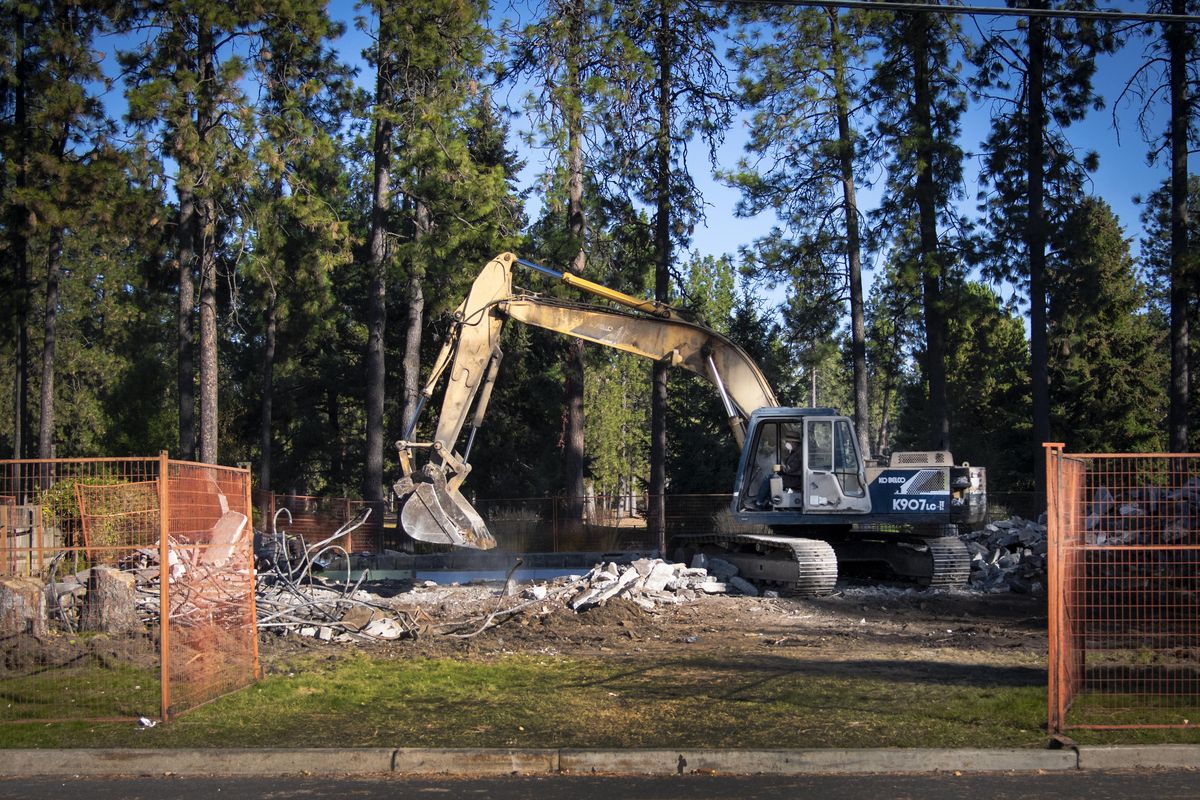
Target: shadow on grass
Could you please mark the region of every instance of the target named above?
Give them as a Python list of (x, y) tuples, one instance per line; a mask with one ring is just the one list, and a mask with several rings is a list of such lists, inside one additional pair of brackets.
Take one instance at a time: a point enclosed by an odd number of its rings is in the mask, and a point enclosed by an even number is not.
[(638, 682), (639, 692), (648, 697), (673, 698), (703, 689), (705, 694), (726, 699), (739, 699), (768, 684), (798, 680), (873, 681), (897, 684), (921, 684), (979, 689), (1037, 687), (1046, 686), (1046, 669), (1033, 667), (985, 665), (926, 659), (895, 661), (865, 660), (812, 660), (781, 656), (721, 658), (705, 657), (666, 660), (614, 673), (598, 679), (570, 683), (571, 688), (610, 687)]

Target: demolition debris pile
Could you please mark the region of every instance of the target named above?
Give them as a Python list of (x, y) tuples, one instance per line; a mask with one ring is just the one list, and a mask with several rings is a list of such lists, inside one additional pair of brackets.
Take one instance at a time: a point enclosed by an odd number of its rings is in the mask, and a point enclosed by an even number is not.
[(661, 604), (675, 605), (693, 600), (704, 594), (723, 594), (731, 591), (756, 597), (760, 592), (753, 584), (737, 575), (737, 567), (726, 561), (701, 555), (694, 559), (691, 566), (680, 563), (671, 563), (658, 559), (639, 559), (627, 565), (620, 565), (614, 562), (596, 565), (588, 574), (567, 587), (570, 591), (569, 607), (576, 611), (584, 611), (615, 598), (626, 599), (647, 611)]
[(963, 539), (972, 556), (969, 587), (986, 592), (1041, 593), (1046, 585), (1047, 532), (1044, 524), (1014, 517), (1006, 520), (989, 523), (982, 529), (965, 534)]
[(1086, 543), (1090, 545), (1164, 545), (1193, 544), (1200, 529), (1200, 478), (1193, 478), (1181, 487), (1172, 489), (1155, 486), (1144, 486), (1115, 493), (1106, 486), (1098, 486), (1091, 493), (1085, 521)]
[(735, 592), (750, 595), (760, 594), (752, 584), (736, 575), (737, 567), (722, 560), (698, 557), (691, 566), (643, 557), (628, 564), (601, 562), (586, 574), (532, 584), (520, 591), (510, 575), (501, 590), (488, 590), (485, 601), (491, 607), (479, 613), (464, 605), (457, 618), (443, 610), (437, 622), (421, 606), (432, 608), (442, 593), (434, 581), (424, 581), (406, 594), (405, 600), (420, 603), (414, 614), (358, 589), (362, 581), (338, 591), (336, 585), (308, 579), (304, 584), (276, 578), (266, 594), (260, 593), (260, 605), (275, 609), (259, 616), (259, 628), (341, 642), (414, 637), (427, 634), (459, 638), (473, 637), (508, 618), (525, 611), (541, 616), (564, 610), (581, 614), (615, 600), (625, 600), (647, 611), (693, 601), (703, 595)]

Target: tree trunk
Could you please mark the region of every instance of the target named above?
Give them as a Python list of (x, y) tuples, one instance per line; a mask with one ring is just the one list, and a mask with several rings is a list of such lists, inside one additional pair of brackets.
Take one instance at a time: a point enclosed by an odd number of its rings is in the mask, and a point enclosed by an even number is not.
[(916, 35), (914, 39), (914, 115), (919, 143), (916, 158), (918, 162), (916, 181), (924, 318), (926, 331), (926, 363), (930, 424), (930, 447), (937, 450), (947, 450), (951, 447), (945, 369), (945, 349), (946, 327), (943, 270), (939, 252), (936, 202), (937, 192), (934, 173), (933, 104), (929, 73), (928, 34), (928, 20), (922, 15), (915, 15)]
[[(569, 269), (574, 274), (582, 274), (586, 264), (585, 247), (586, 224), (583, 203), (584, 182), (582, 142), (583, 138), (582, 93), (580, 70), (583, 34), (583, 3), (577, 0), (572, 3), (568, 52), (567, 78), (573, 103), (568, 113), (568, 230), (573, 254)], [(585, 345), (582, 339), (572, 339), (568, 346), (564, 367), (564, 398), (566, 414), (566, 434), (564, 438), (564, 480), (567, 497), (567, 520), (569, 524), (582, 522), (584, 514), (584, 476), (585, 440), (584, 365)]]
[(7, 637), (24, 634), (42, 637), (48, 633), (48, 619), (45, 587), (42, 581), (33, 578), (0, 576), (0, 637)]
[(340, 399), (338, 390), (335, 386), (331, 386), (326, 389), (325, 406), (330, 444), (330, 474), (334, 476), (344, 475), (346, 458), (345, 448), (340, 421)]
[(273, 378), (276, 349), (277, 323), (277, 293), (273, 284), (268, 291), (268, 303), (266, 311), (264, 338), (265, 338), (261, 372), (260, 441), (260, 469), (259, 488), (265, 494), (271, 491), (273, 404)]
[(390, 202), (390, 177), (393, 123), (378, 112), (390, 105), (389, 92), (393, 91), (389, 57), (381, 51), (375, 95), (377, 114), (374, 133), (374, 174), (367, 268), (370, 282), (367, 302), (368, 334), (366, 366), (366, 451), (363, 496), (370, 503), (381, 503), (383, 498), (383, 425), (385, 390), (385, 364), (384, 337), (386, 322), (386, 231), (388, 210)]
[[(218, 356), (215, 237), (216, 215), (211, 183), (206, 182), (205, 190), (198, 202), (200, 236), (198, 242), (200, 269), (200, 357), (199, 376), (200, 408), (200, 460), (205, 463), (218, 464)], [(198, 39), (198, 56), (204, 88), (197, 93), (197, 124), (202, 145), (214, 123), (215, 113), (213, 106), (212, 87), (216, 82), (214, 33), (210, 25), (203, 24), (200, 29)]]
[[(1189, 244), (1188, 177), (1188, 130), (1193, 111), (1188, 89), (1187, 58), (1193, 47), (1193, 35), (1184, 23), (1171, 23), (1165, 33), (1169, 49), (1169, 77), (1171, 106), (1170, 139), (1171, 158), (1170, 333), (1171, 371), (1169, 391), (1169, 450), (1178, 453), (1189, 451), (1189, 411), (1190, 389), (1189, 364), (1190, 339), (1188, 305), (1193, 293), (1200, 289), (1196, 274), (1195, 256)], [(1172, 14), (1186, 14), (1187, 0), (1172, 0)]]
[[(655, 164), (656, 204), (654, 237), (655, 255), (655, 300), (666, 303), (669, 299), (669, 273), (671, 261), (671, 179), (670, 166), (672, 111), (672, 60), (674, 56), (669, 12), (665, 3), (660, 3), (656, 47), (659, 68), (656, 97), (658, 127), (655, 144)], [(649, 502), (648, 513), (649, 532), (657, 544), (661, 556), (666, 555), (665, 508), (667, 434), (666, 429), (668, 365), (657, 361), (653, 367), (651, 405), (651, 437)]]
[[(10, 205), (9, 232), (10, 257), (13, 265), (15, 311), (13, 318), (15, 347), (14, 358), (15, 374), (13, 384), (13, 457), (19, 459), (25, 457), (28, 444), (28, 331), (27, 322), (29, 298), (28, 275), (28, 248), (27, 231), (29, 211), (19, 201)], [(28, 100), (29, 66), (25, 56), (26, 19), (18, 8), (14, 13), (14, 28), (21, 46), (16, 58), (12, 91), (13, 125), (16, 140), (12, 158), (16, 166), (16, 185), (20, 196), (24, 198), (28, 182), (30, 140), (31, 136), (28, 123)]]
[[(404, 403), (403, 416), (407, 430), (416, 414), (421, 385), (421, 354), (420, 349), (425, 303), (423, 287), (426, 272), (422, 254), (418, 246), (410, 263), (407, 291), (407, 320), (403, 361), (404, 377)], [(429, 207), (423, 202), (417, 201), (414, 210), (415, 224), (414, 239), (418, 243), (430, 233), (432, 225)], [(453, 442), (446, 445), (453, 446)]]
[(200, 263), (200, 363), (199, 374), (200, 406), (200, 444), (199, 461), (210, 464), (218, 464), (218, 349), (216, 288), (217, 274), (212, 231), (215, 226), (215, 209), (211, 198), (206, 198), (200, 203), (202, 229)]
[[(195, 433), (194, 334), (193, 329), (195, 256), (197, 221), (196, 216), (196, 175), (194, 170), (182, 156), (187, 138), (184, 130), (175, 130), (174, 135), (177, 167), (176, 186), (178, 201), (178, 216), (176, 226), (176, 256), (178, 264), (177, 329), (177, 388), (180, 458), (191, 461), (195, 456)], [(191, 71), (194, 66), (191, 53), (182, 52), (177, 67), (180, 72)], [(181, 127), (191, 124), (190, 120), (180, 123)]]
[(851, 319), (851, 342), (853, 369), (854, 418), (859, 446), (863, 458), (869, 458), (871, 451), (869, 429), (870, 418), (866, 353), (865, 314), (861, 267), (861, 236), (858, 214), (854, 168), (854, 143), (849, 120), (849, 102), (846, 92), (845, 67), (839, 40), (838, 10), (832, 8), (828, 11), (830, 22), (831, 57), (836, 95), (839, 140), (839, 154), (846, 232)]
[[(1028, 68), (1027, 81), (1028, 103), (1025, 164), (1029, 201), (1025, 244), (1029, 259), (1031, 375), (1034, 447), (1038, 450), (1051, 439), (1048, 364), (1046, 269), (1046, 234), (1044, 216), (1044, 131), (1045, 125), (1044, 82), (1045, 30), (1042, 18), (1030, 17), (1028, 32)], [(1035, 489), (1039, 496), (1044, 494), (1046, 477), (1044, 459), (1038, 457), (1035, 461)], [(1044, 1), (1035, 0), (1033, 7), (1045, 8)]]
[(144, 628), (137, 613), (135, 575), (108, 566), (98, 565), (91, 568), (80, 620), (80, 628), (84, 631), (100, 631), (116, 634), (128, 634)]
[(59, 303), (59, 286), (64, 232), (60, 226), (51, 230), (47, 266), (47, 277), (45, 303), (43, 348), (42, 357), (38, 457), (42, 459), (52, 458), (54, 453), (55, 406), (54, 402), (55, 388), (55, 364), (57, 307)]

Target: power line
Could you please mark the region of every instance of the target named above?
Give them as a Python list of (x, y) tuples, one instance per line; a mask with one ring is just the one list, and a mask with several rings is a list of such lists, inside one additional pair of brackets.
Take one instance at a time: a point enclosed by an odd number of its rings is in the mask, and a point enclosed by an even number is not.
[(955, 14), (974, 16), (1013, 16), (1098, 20), (1160, 22), (1171, 23), (1200, 24), (1200, 16), (1108, 10), (1079, 10), (945, 5), (933, 3), (905, 2), (892, 0), (726, 0), (732, 4), (761, 6), (782, 5), (786, 6), (854, 9)]

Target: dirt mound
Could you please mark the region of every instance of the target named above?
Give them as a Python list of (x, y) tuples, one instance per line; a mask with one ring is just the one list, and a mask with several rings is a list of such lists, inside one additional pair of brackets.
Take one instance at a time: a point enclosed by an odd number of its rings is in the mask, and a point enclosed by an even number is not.
[(612, 626), (642, 623), (650, 619), (652, 615), (628, 599), (620, 598), (614, 598), (602, 606), (596, 606), (577, 613), (578, 622), (583, 625), (596, 626)]

